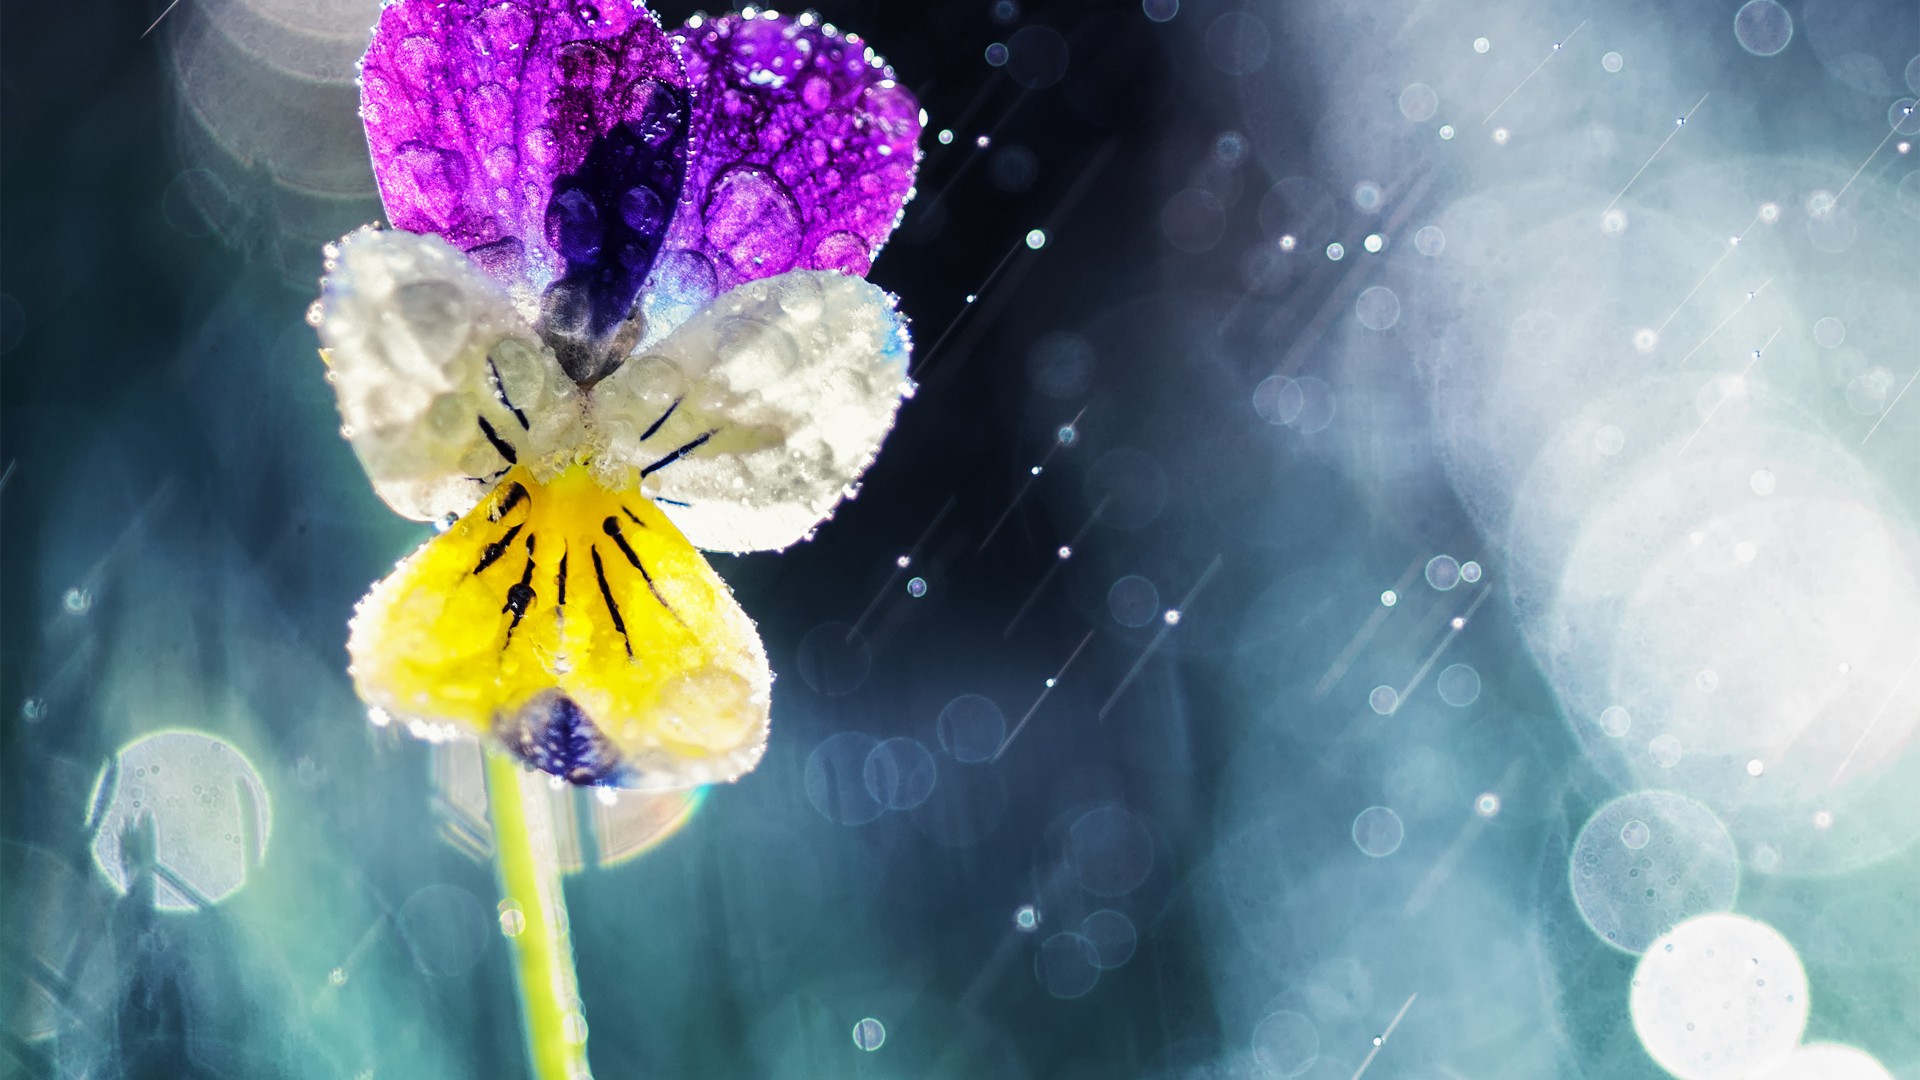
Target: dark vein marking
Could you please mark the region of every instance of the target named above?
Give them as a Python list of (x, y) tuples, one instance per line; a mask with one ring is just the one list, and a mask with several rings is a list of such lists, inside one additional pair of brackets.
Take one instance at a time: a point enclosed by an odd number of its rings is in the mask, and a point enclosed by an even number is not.
[(497, 522), (521, 502), (530, 498), (526, 489), (518, 481), (509, 485), (506, 495), (494, 508), (490, 514), (490, 520)]
[(642, 469), (641, 476), (643, 478), (674, 463), (706, 442), (717, 432), (711, 429), (678, 448), (654, 463)]
[(502, 652), (510, 644), (512, 634), (524, 617), (528, 609), (538, 597), (530, 583), (535, 567), (534, 559), (536, 534), (529, 534), (526, 539), (527, 560), (521, 580), (509, 588), (502, 613), (512, 612), (513, 618), (502, 645)]
[(609, 515), (603, 522), (603, 530), (618, 546), (622, 553), (634, 568), (639, 571), (653, 596), (670, 615), (684, 627), (687, 625), (670, 604), (666, 601), (649, 573), (622, 533), (618, 520)]
[(643, 528), (648, 528), (647, 523), (638, 518), (631, 510), (622, 505), (621, 509), (634, 524)]
[(563, 547), (563, 554), (558, 566), (557, 575), (557, 585), (558, 591), (556, 603), (556, 607), (563, 608), (566, 601), (567, 570), (568, 550)]
[(517, 454), (512, 445), (500, 437), (495, 430), (484, 417), (476, 417), (479, 426), (485, 436), (497, 451), (510, 465), (517, 464)]
[(681, 507), (691, 507), (690, 503), (680, 501), (657, 496), (651, 498), (657, 503)]
[(524, 523), (517, 523), (499, 540), (485, 548), (481, 558), (473, 573), (477, 575), (485, 570), (501, 558), (524, 527)]
[(612, 594), (609, 583), (606, 577), (602, 560), (596, 546), (589, 547), (599, 587), (610, 614), (614, 627), (622, 635), (629, 658), (633, 656), (631, 641), (617, 604)]
[(524, 412), (513, 404), (506, 391), (503, 380), (492, 357), (488, 356), (487, 360), (492, 378), (495, 395), (502, 405), (509, 409), (513, 414), (523, 430), (530, 430), (529, 420)]
[(640, 437), (641, 441), (648, 439), (658, 431), (676, 411), (683, 398), (678, 398), (668, 408)]

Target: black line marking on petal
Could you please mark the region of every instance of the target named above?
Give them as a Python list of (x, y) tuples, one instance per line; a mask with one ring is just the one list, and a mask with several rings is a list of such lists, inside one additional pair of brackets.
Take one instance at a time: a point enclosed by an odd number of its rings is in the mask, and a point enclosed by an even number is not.
[(502, 405), (511, 411), (523, 430), (530, 430), (530, 423), (525, 413), (513, 404), (508, 395), (494, 359), (490, 354), (487, 359), (493, 383), (493, 387), (495, 395)]
[(500, 455), (510, 464), (517, 464), (517, 453), (511, 444), (500, 437), (495, 430), (484, 417), (476, 417), (479, 426), (485, 436)]
[(656, 600), (684, 627), (687, 625), (670, 604), (666, 601), (649, 573), (622, 533), (618, 521), (615, 517), (609, 516), (603, 521), (603, 529), (609, 537), (613, 539), (623, 554), (634, 568), (639, 571)]
[(486, 547), (478, 564), (473, 572), (476, 576), (501, 558), (524, 527), (524, 523), (517, 523), (511, 527), (501, 539)]
[(668, 408), (640, 437), (641, 442), (653, 436), (667, 421), (674, 413), (684, 398), (678, 398)]
[(680, 501), (658, 496), (650, 496), (657, 503), (680, 507), (691, 507), (690, 503)]
[(564, 608), (566, 598), (568, 550), (563, 547), (563, 555), (558, 565), (557, 576), (557, 591), (556, 608)]
[(508, 486), (507, 492), (503, 499), (494, 507), (490, 514), (490, 520), (497, 522), (523, 501), (531, 499), (529, 494), (521, 483), (515, 482)]
[(605, 574), (602, 560), (595, 545), (590, 548), (591, 555), (599, 587), (610, 614), (614, 627), (622, 635), (629, 658), (633, 656), (631, 640)]
[(507, 646), (513, 644), (513, 632), (520, 628), (520, 620), (527, 617), (527, 611), (539, 597), (533, 590), (533, 549), (534, 533), (527, 533), (527, 567), (520, 572), (520, 579), (507, 592), (507, 603), (500, 608), (501, 613), (513, 612), (513, 621), (507, 628), (507, 640), (500, 642), (500, 652), (507, 652)]
[(631, 510), (622, 505), (621, 508), (626, 515), (628, 519), (638, 526), (644, 528), (648, 527), (647, 523), (638, 518)]
[(641, 476), (643, 478), (674, 463), (709, 440), (716, 431), (710, 430), (678, 448), (654, 463), (642, 469)]

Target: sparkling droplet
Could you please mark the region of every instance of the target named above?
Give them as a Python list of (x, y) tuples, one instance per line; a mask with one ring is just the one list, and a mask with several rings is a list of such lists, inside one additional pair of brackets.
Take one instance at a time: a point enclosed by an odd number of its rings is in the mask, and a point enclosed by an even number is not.
[(1049, 238), (1047, 233), (1042, 229), (1036, 228), (1031, 230), (1026, 234), (1025, 241), (1027, 247), (1032, 250), (1038, 250), (1045, 246)]
[(1390, 589), (1383, 592), (1380, 597), (1380, 603), (1386, 607), (1392, 607), (1396, 605), (1398, 600), (1397, 592)]
[(896, 566), (903, 569), (908, 567), (911, 563), (911, 559), (910, 555), (901, 555), (895, 560)]
[(942, 129), (937, 136), (938, 142), (942, 145), (950, 145), (954, 140), (954, 133), (949, 129)]
[(1170, 626), (1178, 625), (1181, 619), (1181, 612), (1177, 609), (1170, 609), (1164, 614), (1163, 619), (1166, 624)]
[(915, 598), (923, 597), (926, 593), (928, 586), (924, 578), (916, 576), (908, 581), (907, 590), (909, 595)]
[(1072, 557), (1072, 550), (1070, 546), (1062, 545), (1057, 551), (1058, 558), (1064, 560)]

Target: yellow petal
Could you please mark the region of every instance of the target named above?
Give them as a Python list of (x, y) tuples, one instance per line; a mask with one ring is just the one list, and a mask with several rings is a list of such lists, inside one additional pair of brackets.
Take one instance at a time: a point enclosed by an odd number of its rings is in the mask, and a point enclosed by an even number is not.
[(732, 779), (752, 768), (763, 751), (769, 713), (771, 676), (757, 631), (717, 574), (652, 502), (636, 491), (610, 492), (577, 465), (541, 484), (524, 467), (511, 470), (496, 490), (447, 531), (431, 539), (373, 588), (354, 615), (349, 646), (356, 689), (367, 703), (408, 721), (489, 734), (536, 766), (572, 781), (667, 790)]

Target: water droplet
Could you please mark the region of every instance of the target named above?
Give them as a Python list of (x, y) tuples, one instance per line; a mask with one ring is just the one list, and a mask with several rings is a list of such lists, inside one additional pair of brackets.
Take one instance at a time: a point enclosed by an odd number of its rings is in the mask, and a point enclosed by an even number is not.
[(1178, 625), (1181, 619), (1181, 612), (1177, 609), (1169, 609), (1163, 616), (1163, 620), (1165, 624), (1171, 626)]
[(801, 231), (799, 212), (793, 197), (772, 174), (756, 166), (744, 165), (727, 170), (714, 184), (705, 217), (706, 237), (743, 277), (762, 278), (786, 272), (795, 263)]
[(1045, 246), (1048, 240), (1048, 234), (1042, 229), (1036, 228), (1031, 230), (1026, 234), (1025, 241), (1027, 247), (1032, 250), (1038, 250)]

